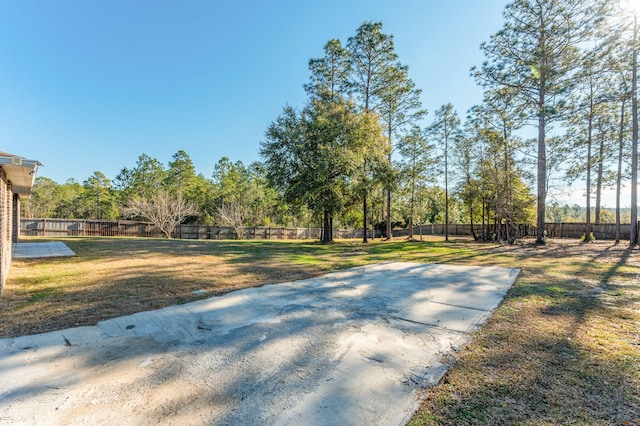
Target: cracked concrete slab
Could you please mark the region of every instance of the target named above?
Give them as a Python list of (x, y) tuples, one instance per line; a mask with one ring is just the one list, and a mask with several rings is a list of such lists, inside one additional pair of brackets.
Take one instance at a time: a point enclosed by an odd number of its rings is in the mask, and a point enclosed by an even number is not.
[(0, 340), (0, 424), (148, 424), (162, 422), (174, 424), (339, 424), (350, 425), (369, 424), (392, 425), (404, 424), (419, 404), (419, 391), (436, 383), (447, 370), (451, 352), (460, 350), (493, 313), (520, 272), (516, 269), (398, 263), (369, 265), (305, 280), (247, 289), (191, 303), (111, 319), (90, 327), (81, 327), (37, 335)]

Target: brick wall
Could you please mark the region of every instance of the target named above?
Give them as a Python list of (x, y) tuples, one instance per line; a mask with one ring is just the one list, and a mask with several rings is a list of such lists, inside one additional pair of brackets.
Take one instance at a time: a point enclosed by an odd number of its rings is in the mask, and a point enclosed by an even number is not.
[(13, 197), (10, 185), (7, 181), (6, 173), (0, 168), (0, 294), (1, 296), (10, 266), (12, 253), (12, 239)]
[(20, 210), (21, 206), (20, 202), (20, 198), (18, 194), (13, 194), (13, 198), (12, 229), (12, 242), (17, 243), (20, 237)]

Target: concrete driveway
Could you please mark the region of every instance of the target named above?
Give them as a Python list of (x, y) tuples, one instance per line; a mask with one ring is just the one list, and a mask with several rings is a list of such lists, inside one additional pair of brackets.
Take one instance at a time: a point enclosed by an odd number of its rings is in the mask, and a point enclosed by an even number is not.
[(311, 279), (237, 291), (224, 296), (108, 320), (93, 326), (0, 340), (0, 424), (215, 424), (234, 425), (264, 424), (295, 425), (328, 424), (353, 425), (396, 425), (405, 423), (419, 404), (419, 391), (436, 383), (448, 369), (450, 356), (469, 342), (471, 334), (488, 319), (520, 272), (514, 269), (404, 263), (382, 263), (338, 272)]

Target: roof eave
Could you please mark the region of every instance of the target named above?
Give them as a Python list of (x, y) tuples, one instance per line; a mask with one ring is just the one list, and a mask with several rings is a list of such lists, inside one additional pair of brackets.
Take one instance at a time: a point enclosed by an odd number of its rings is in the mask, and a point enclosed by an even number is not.
[(7, 176), (7, 180), (11, 183), (12, 192), (22, 197), (29, 197), (34, 184), (38, 167), (43, 165), (39, 161), (26, 159), (19, 157), (6, 157), (0, 156), (0, 166), (5, 172)]

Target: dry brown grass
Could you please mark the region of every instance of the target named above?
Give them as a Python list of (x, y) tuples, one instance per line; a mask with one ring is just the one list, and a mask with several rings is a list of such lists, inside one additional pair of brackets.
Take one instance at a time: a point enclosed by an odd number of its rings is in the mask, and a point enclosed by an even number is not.
[[(179, 241), (114, 238), (62, 238), (79, 256), (72, 258), (14, 261), (4, 295), (0, 301), (0, 337), (48, 331), (78, 325), (90, 325), (107, 318), (185, 302), (241, 288), (310, 277), (327, 271), (380, 261), (405, 261), (522, 267), (522, 273), (496, 313), (465, 349), (455, 356), (452, 368), (439, 384), (425, 392), (423, 405), (410, 422), (411, 425), (464, 425), (507, 424), (536, 425), (576, 424), (583, 425), (640, 425), (640, 251), (607, 242), (581, 244), (576, 241), (553, 241), (542, 248), (526, 242), (513, 247), (456, 240), (446, 243), (440, 238), (426, 238), (424, 242), (378, 241), (365, 245), (349, 240), (326, 246), (313, 242), (271, 241)], [(206, 295), (193, 295), (193, 290), (206, 290)]]
[[(0, 300), (0, 336), (4, 337), (43, 332), (74, 326), (95, 324), (104, 319), (191, 301), (243, 288), (303, 278), (322, 273), (326, 265), (305, 263), (296, 255), (287, 257), (295, 248), (292, 243), (252, 244), (152, 239), (100, 238), (62, 239), (78, 256), (69, 258), (17, 260), (13, 262), (3, 296)], [(308, 249), (322, 248), (319, 244), (308, 243)], [(205, 290), (205, 295), (192, 294), (197, 290)]]
[(584, 244), (555, 241), (546, 247), (525, 246), (494, 248), (492, 253), (502, 253), (511, 265), (523, 268), (521, 275), (502, 305), (484, 328), (458, 356), (453, 367), (438, 385), (426, 392), (424, 403), (409, 425), (552, 425), (567, 424), (590, 425), (640, 425), (640, 276), (639, 252), (605, 242)]

